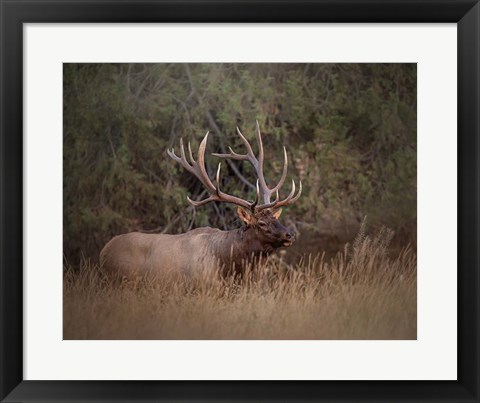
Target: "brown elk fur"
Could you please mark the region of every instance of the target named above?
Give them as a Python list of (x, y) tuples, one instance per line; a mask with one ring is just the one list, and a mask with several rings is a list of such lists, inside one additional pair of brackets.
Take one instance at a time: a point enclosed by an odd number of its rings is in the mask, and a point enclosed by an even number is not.
[(102, 250), (100, 256), (101, 265), (108, 272), (128, 277), (139, 275), (151, 274), (163, 276), (180, 275), (191, 276), (197, 274), (216, 274), (220, 269), (223, 273), (234, 271), (239, 273), (246, 264), (254, 260), (265, 258), (282, 246), (290, 246), (294, 241), (295, 235), (277, 221), (282, 209), (274, 211), (264, 210), (253, 215), (239, 207), (236, 211), (245, 224), (242, 228), (226, 231), (208, 227), (198, 228), (183, 234), (173, 235), (132, 232), (114, 237)]

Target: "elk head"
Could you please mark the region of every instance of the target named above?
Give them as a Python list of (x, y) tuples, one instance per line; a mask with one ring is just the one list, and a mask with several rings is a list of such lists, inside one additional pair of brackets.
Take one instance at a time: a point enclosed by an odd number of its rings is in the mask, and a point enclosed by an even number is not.
[(253, 212), (249, 212), (238, 206), (237, 210), (237, 214), (245, 224), (246, 229), (250, 228), (255, 231), (256, 236), (261, 243), (265, 245), (269, 245), (274, 249), (281, 247), (286, 247), (291, 246), (294, 242), (296, 237), (294, 232), (293, 232), (281, 224), (278, 220), (281, 214), (282, 210), (281, 208), (273, 210), (269, 209)]
[[(219, 163), (216, 174), (216, 187), (210, 179), (205, 168), (205, 151), (209, 133), (207, 132), (200, 145), (196, 162), (193, 156), (190, 143), (188, 143), (189, 162), (187, 160), (182, 138), (180, 142), (180, 157), (175, 154), (173, 149), (166, 151), (170, 157), (181, 164), (186, 170), (196, 176), (209, 192), (209, 196), (202, 200), (196, 201), (186, 198), (193, 206), (200, 206), (214, 201), (231, 203), (237, 205), (237, 214), (245, 224), (245, 229), (254, 233), (257, 241), (266, 246), (266, 250), (270, 251), (283, 246), (288, 248), (295, 240), (295, 234), (278, 221), (283, 207), (295, 202), (300, 196), (303, 188), (300, 181), (299, 192), (295, 195), (296, 190), (295, 181), (292, 179), (292, 190), (286, 198), (280, 199), (279, 192), (285, 181), (287, 175), (288, 161), (286, 148), (284, 146), (284, 162), (282, 175), (278, 183), (274, 187), (269, 187), (266, 182), (263, 169), (264, 157), (263, 145), (259, 126), (257, 121), (256, 128), (256, 136), (259, 152), (257, 158), (253, 152), (251, 145), (237, 127), (237, 132), (246, 148), (246, 154), (238, 154), (229, 147), (230, 152), (226, 154), (215, 153), (211, 154), (220, 158), (235, 160), (246, 161), (251, 163), (257, 175), (255, 200), (251, 202), (223, 192), (220, 188), (220, 179), (221, 163)], [(274, 201), (270, 199), (275, 195)]]

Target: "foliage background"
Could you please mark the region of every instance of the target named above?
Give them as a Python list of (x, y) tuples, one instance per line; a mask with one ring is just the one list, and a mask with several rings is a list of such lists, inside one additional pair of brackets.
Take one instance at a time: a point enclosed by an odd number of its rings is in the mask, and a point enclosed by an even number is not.
[[(293, 178), (302, 180), (304, 191), (298, 202), (285, 210), (282, 221), (298, 231), (297, 256), (303, 251), (337, 248), (353, 237), (365, 215), (370, 226), (387, 226), (395, 230), (397, 244), (416, 243), (416, 64), (64, 64), (64, 256), (73, 266), (83, 258), (96, 260), (103, 245), (115, 235), (135, 230), (163, 233), (180, 233), (196, 227), (207, 225), (229, 230), (240, 225), (232, 206), (215, 203), (198, 208), (189, 205), (186, 196), (196, 199), (205, 197), (204, 189), (198, 181), (166, 155), (166, 149), (174, 147), (177, 152), (180, 138), (191, 141), (194, 153), (206, 132), (210, 130), (207, 163), (212, 179), (219, 160), (209, 154), (225, 150), (229, 145), (238, 152), (244, 151), (235, 130), (238, 125), (255, 149), (254, 130), (257, 119), (262, 131), (266, 156), (266, 178), (272, 183), (280, 178), (282, 166), (282, 145), (287, 147), (289, 159), (289, 175), (283, 190), (284, 197), (290, 190), (288, 181)], [(252, 200), (254, 177), (249, 164), (223, 164), (222, 189)]]

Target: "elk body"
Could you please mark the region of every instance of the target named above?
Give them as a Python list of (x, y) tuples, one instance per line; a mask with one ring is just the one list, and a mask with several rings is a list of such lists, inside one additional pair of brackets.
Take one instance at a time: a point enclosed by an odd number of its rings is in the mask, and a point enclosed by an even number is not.
[[(182, 140), (180, 142), (180, 156), (176, 156), (173, 149), (167, 151), (168, 155), (180, 164), (203, 184), (209, 193), (208, 198), (198, 201), (194, 201), (187, 197), (188, 201), (196, 207), (215, 201), (237, 204), (237, 213), (244, 224), (242, 228), (226, 231), (208, 227), (198, 228), (178, 235), (156, 234), (149, 234), (134, 232), (117, 236), (107, 243), (100, 254), (100, 261), (103, 268), (110, 273), (128, 277), (147, 274), (162, 275), (205, 275), (217, 273), (219, 269), (223, 272), (240, 272), (245, 265), (253, 261), (263, 260), (278, 249), (292, 245), (295, 240), (295, 234), (278, 221), (283, 207), (295, 202), (300, 197), (302, 185), (295, 196), (295, 184), (293, 180), (290, 194), (280, 201), (279, 192), (286, 179), (288, 164), (287, 154), (284, 146), (284, 164), (281, 178), (277, 185), (271, 188), (266, 183), (263, 172), (264, 153), (261, 135), (257, 122), (256, 135), (259, 151), (258, 159), (254, 154), (251, 146), (237, 127), (238, 133), (247, 150), (247, 154), (237, 154), (230, 148), (230, 154), (212, 154), (217, 157), (249, 161), (253, 166), (257, 175), (255, 200), (251, 202), (223, 192), (220, 188), (220, 163), (216, 175), (216, 187), (210, 179), (205, 168), (205, 153), (208, 137), (208, 131), (201, 143), (196, 161), (188, 143), (188, 161)], [(276, 198), (271, 201), (272, 195)]]

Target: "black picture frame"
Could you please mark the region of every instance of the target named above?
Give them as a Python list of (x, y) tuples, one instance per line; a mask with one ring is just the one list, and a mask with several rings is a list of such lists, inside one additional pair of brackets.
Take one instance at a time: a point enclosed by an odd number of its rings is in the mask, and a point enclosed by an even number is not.
[[(480, 166), (479, 130), (480, 22), (480, 0), (404, 0), (298, 0), (261, 0), (257, 1), (239, 0), (97, 0), (56, 1), (52, 0), (0, 0), (1, 26), (1, 134), (0, 139), (1, 161), (1, 195), (0, 290), (1, 294), (0, 397), (2, 402), (115, 401), (270, 401), (413, 401), (478, 402), (480, 397), (479, 348), (479, 201)], [(23, 24), (28, 22), (69, 23), (92, 22), (115, 23), (178, 22), (297, 22), (365, 22), (456, 23), (458, 31), (458, 367), (458, 381), (207, 381), (23, 381), (23, 92)]]

